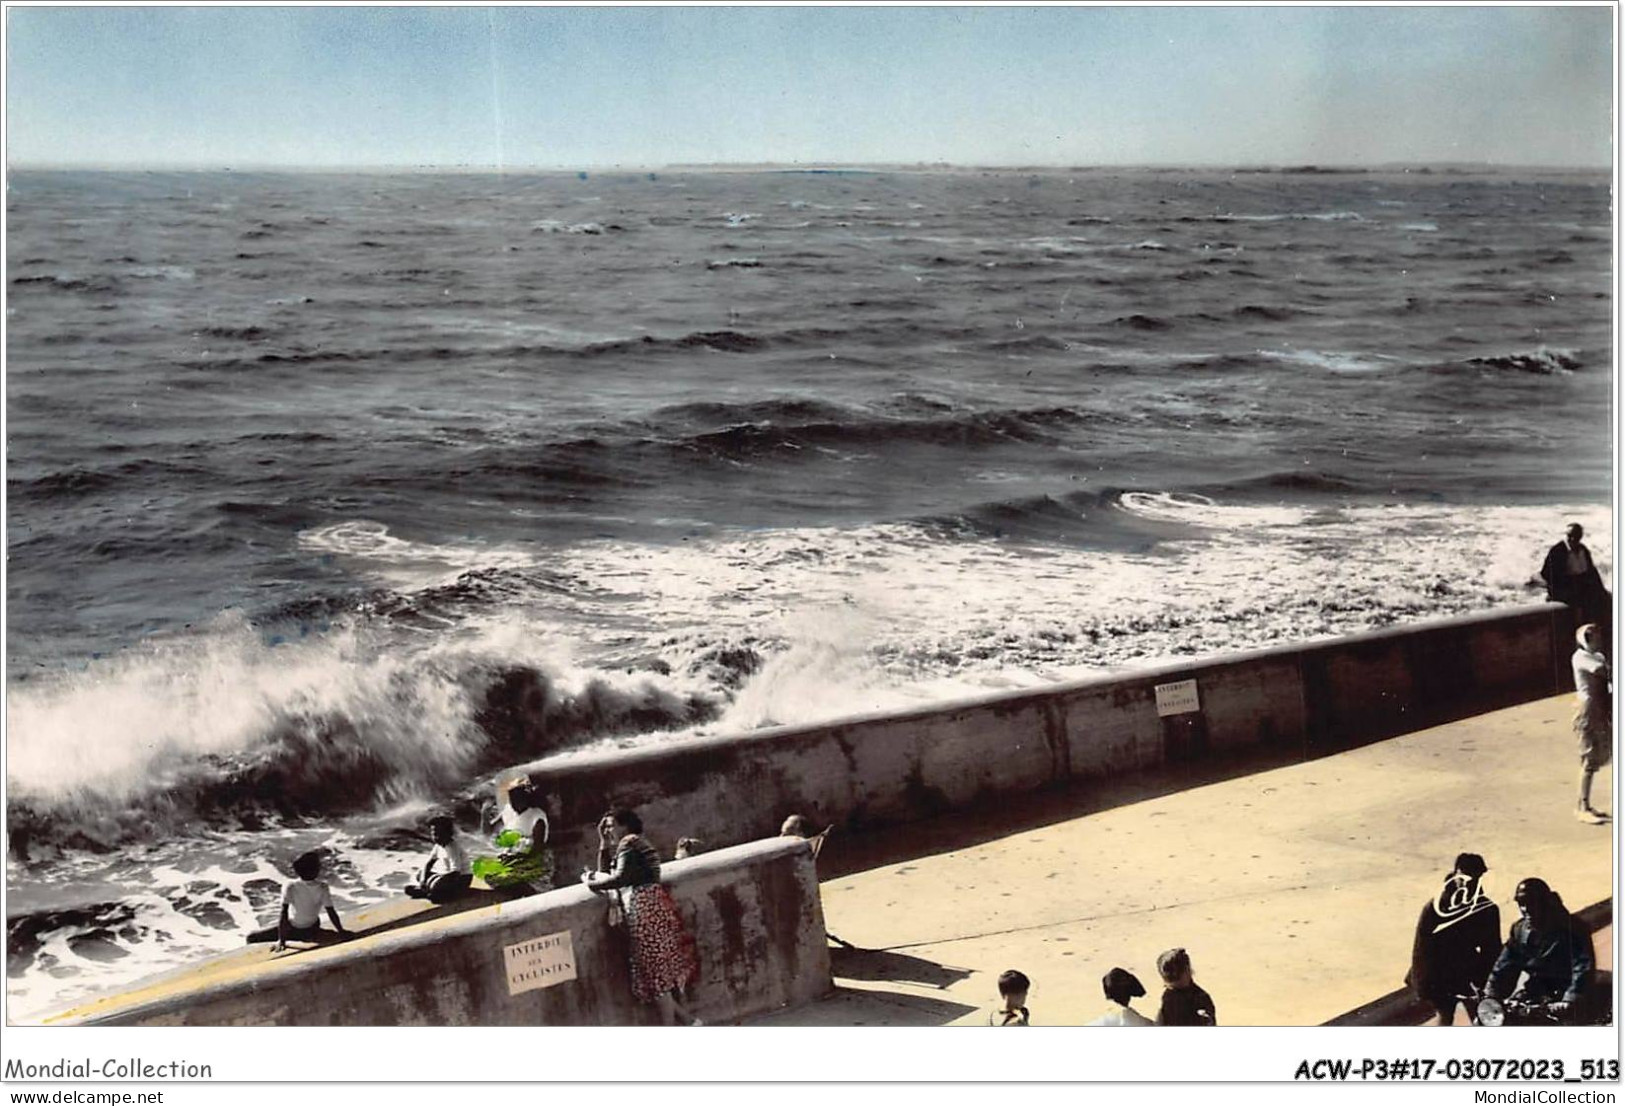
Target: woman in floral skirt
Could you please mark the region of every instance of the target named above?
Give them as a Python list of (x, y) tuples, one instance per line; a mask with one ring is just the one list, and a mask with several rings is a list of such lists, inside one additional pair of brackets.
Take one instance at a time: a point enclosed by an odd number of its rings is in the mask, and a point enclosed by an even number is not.
[(599, 823), (600, 847), (598, 872), (583, 871), (582, 883), (596, 893), (617, 892), (630, 940), (630, 971), (633, 994), (640, 1002), (659, 1001), (666, 1024), (701, 1024), (681, 1006), (680, 994), (697, 980), (699, 971), (698, 951), (693, 937), (686, 929), (670, 892), (660, 884), (660, 859), (654, 847), (642, 836), (643, 822), (633, 810), (615, 810)]

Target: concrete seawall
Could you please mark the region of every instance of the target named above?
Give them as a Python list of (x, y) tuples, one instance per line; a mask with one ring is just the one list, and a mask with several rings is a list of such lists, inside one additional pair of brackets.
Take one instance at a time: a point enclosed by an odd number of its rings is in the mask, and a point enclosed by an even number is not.
[(532, 766), (532, 776), (546, 793), (561, 871), (593, 863), (595, 822), (610, 804), (637, 808), (664, 851), (680, 836), (697, 836), (713, 847), (771, 835), (790, 811), (857, 830), (915, 820), (1042, 788), (1244, 752), (1274, 753), (1283, 760), (1313, 757), (1568, 690), (1574, 615), (1563, 605), (1544, 604), (1220, 657), (904, 712), (689, 740)]
[[(659, 1024), (656, 1009), (632, 999), (624, 928), (606, 924), (607, 900), (576, 886), (264, 962), (242, 962), (226, 956), (182, 974), (91, 1002), (53, 1023), (144, 1025), (602, 1025)], [(833, 984), (812, 854), (805, 842), (772, 838), (663, 866), (663, 876), (699, 946), (702, 973), (686, 1004), (703, 1021), (730, 1021), (822, 998)]]

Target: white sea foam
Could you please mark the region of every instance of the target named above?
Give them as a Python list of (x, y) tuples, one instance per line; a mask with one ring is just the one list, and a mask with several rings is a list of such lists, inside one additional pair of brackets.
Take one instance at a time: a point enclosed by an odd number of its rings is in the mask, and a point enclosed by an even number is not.
[(1349, 211), (1332, 211), (1334, 212), (1306, 213), (1225, 214), (1214, 217), (1216, 221), (1255, 222), (1306, 221), (1329, 222), (1349, 222), (1364, 221), (1364, 217), (1357, 212)]
[[(403, 885), (422, 855), (389, 849), (357, 848), (350, 834), (330, 830), (317, 835), (268, 830), (254, 842), (196, 841), (166, 843), (132, 859), (139, 863), (121, 872), (117, 898), (129, 920), (107, 925), (107, 917), (94, 914), (42, 933), (29, 971), (8, 977), (8, 1021), (31, 1023), (93, 996), (129, 986), (162, 971), (241, 948), (249, 931), (275, 923), (281, 886), (291, 877), (266, 859), (270, 852), (288, 858), (316, 846), (342, 859), (340, 866), (322, 872), (343, 914), (381, 900)], [(255, 908), (245, 887), (259, 882), (264, 905)], [(79, 862), (85, 876), (94, 876), (105, 861)]]
[(160, 265), (156, 266), (140, 266), (130, 270), (128, 275), (136, 278), (164, 280), (187, 281), (195, 280), (196, 274), (194, 270), (188, 267), (171, 265)]
[(466, 572), (485, 569), (511, 570), (528, 568), (536, 564), (535, 554), (520, 549), (472, 544), (458, 545), (415, 542), (395, 537), (384, 524), (364, 520), (350, 520), (303, 532), (297, 536), (298, 547), (308, 552), (342, 558), (348, 568), (406, 591), (453, 583)]
[(1289, 506), (1268, 506), (1221, 504), (1205, 496), (1193, 493), (1152, 493), (1132, 492), (1123, 494), (1120, 501), (1124, 508), (1145, 517), (1221, 529), (1293, 526), (1300, 525), (1315, 512), (1312, 508)]
[[(832, 715), (850, 708), (849, 689), (874, 697), (882, 683), (900, 687), (947, 678), (959, 689), (1020, 674), (1049, 678), (1056, 673), (1266, 645), (1538, 600), (1529, 586), (1558, 520), (1579, 519), (1598, 537), (1592, 548), (1605, 573), (1612, 570), (1607, 510), (1593, 507), (1325, 507), (1224, 503), (1189, 494), (1129, 493), (1122, 509), (1148, 520), (1200, 527), (1201, 536), (1140, 553), (1020, 545), (989, 539), (936, 540), (912, 527), (871, 527), (853, 531), (779, 531), (658, 549), (601, 542), (571, 553), (572, 570), (615, 587), (622, 617), (669, 626), (674, 642), (753, 638), (774, 655), (800, 652), (807, 666), (836, 676), (818, 696), (774, 666), (764, 669), (762, 691), (746, 685), (735, 720), (806, 718), (814, 698)], [(840, 650), (815, 631), (823, 618), (840, 627)], [(867, 665), (850, 665), (845, 657), (867, 653)]]
[(1335, 373), (1348, 374), (1375, 372), (1392, 368), (1403, 363), (1399, 358), (1369, 353), (1310, 350), (1258, 350), (1260, 356), (1274, 360), (1298, 364)]

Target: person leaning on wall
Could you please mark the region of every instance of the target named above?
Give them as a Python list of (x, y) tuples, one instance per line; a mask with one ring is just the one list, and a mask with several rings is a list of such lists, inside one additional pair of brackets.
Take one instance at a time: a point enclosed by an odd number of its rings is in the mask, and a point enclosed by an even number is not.
[(629, 963), (633, 995), (641, 1002), (658, 1002), (664, 1023), (702, 1025), (683, 1007), (683, 993), (699, 979), (699, 951), (669, 890), (661, 884), (661, 862), (656, 850), (643, 835), (643, 821), (634, 811), (617, 808), (599, 821), (600, 871), (583, 870), (580, 882), (595, 894), (613, 893), (619, 901), (621, 921), (629, 936)]
[[(813, 823), (804, 815), (796, 813), (788, 816), (781, 825), (780, 836), (802, 839), (807, 841), (811, 850), (815, 864), (829, 835), (834, 828), (833, 824), (827, 826), (821, 831), (813, 833)], [(826, 932), (827, 940), (841, 948), (852, 949), (856, 946), (832, 933)]]
[(1612, 598), (1603, 582), (1591, 551), (1582, 540), (1584, 532), (1582, 525), (1575, 521), (1567, 527), (1564, 539), (1551, 547), (1544, 560), (1539, 575), (1546, 588), (1548, 601), (1565, 604), (1574, 610), (1577, 623), (1596, 623), (1602, 633), (1602, 651), (1609, 652), (1612, 616)]

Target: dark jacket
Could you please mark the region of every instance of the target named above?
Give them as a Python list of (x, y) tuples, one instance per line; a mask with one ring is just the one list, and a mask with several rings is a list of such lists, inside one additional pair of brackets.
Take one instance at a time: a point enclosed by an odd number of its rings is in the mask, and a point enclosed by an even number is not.
[(1551, 547), (1539, 573), (1546, 586), (1548, 600), (1572, 605), (1591, 603), (1607, 593), (1590, 551), (1583, 542), (1577, 543), (1577, 549), (1585, 554), (1587, 568), (1581, 575), (1570, 575), (1568, 565), (1568, 546), (1563, 540)]
[(1451, 878), (1439, 898), (1424, 905), (1416, 925), (1408, 983), (1419, 998), (1435, 1002), (1470, 993), (1471, 988), (1484, 986), (1502, 945), (1499, 908), (1479, 891), (1476, 882), (1468, 883), (1460, 877)]
[(640, 835), (630, 834), (622, 838), (617, 848), (608, 878), (594, 881), (593, 888), (600, 891), (616, 888), (630, 888), (659, 883), (661, 863), (657, 852), (649, 842)]
[(1553, 924), (1538, 933), (1534, 931), (1528, 919), (1521, 919), (1513, 925), (1510, 937), (1495, 963), (1489, 978), (1488, 993), (1494, 997), (1505, 997), (1513, 991), (1521, 974), (1529, 973), (1523, 990), (1530, 1001), (1579, 1001), (1591, 982), (1595, 961), (1591, 938), (1568, 913), (1563, 912)]
[(1156, 1024), (1162, 1026), (1213, 1026), (1217, 1025), (1215, 1005), (1207, 992), (1193, 983), (1188, 988), (1165, 988)]

